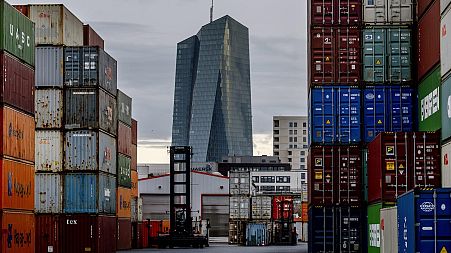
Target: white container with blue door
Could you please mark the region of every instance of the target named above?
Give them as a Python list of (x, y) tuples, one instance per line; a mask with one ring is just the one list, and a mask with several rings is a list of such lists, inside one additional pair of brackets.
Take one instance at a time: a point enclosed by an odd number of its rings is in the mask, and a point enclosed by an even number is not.
[(250, 223), (251, 224), (247, 224), (246, 231), (246, 246), (264, 246), (268, 244), (268, 235), (267, 228), (266, 224), (262, 224)]

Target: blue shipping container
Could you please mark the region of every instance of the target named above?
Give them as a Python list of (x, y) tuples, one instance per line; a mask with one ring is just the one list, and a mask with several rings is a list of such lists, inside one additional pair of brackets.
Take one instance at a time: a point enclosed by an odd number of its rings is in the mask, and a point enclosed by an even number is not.
[(400, 196), (397, 201), (398, 209), (398, 252), (403, 253), (410, 253), (423, 252), (434, 253), (449, 252), (451, 249), (451, 188), (441, 188), (432, 190), (414, 190), (406, 193)]
[(366, 248), (365, 244), (366, 240), (365, 234), (366, 234), (365, 226), (366, 222), (365, 209), (358, 207), (342, 206), (330, 207), (318, 207), (314, 206), (310, 207), (308, 215), (309, 219), (308, 230), (308, 252), (311, 253), (348, 252), (357, 253), (363, 252)]
[(403, 131), (405, 132), (414, 131), (413, 112), (415, 105), (415, 96), (413, 88), (402, 86), (369, 86), (364, 89), (363, 94), (364, 118), (363, 120), (364, 142), (371, 142), (378, 133), (387, 131), (390, 132), (396, 132)]
[(360, 114), (361, 100), (360, 95), (361, 91), (357, 88), (350, 86), (337, 86), (335, 87), (316, 87), (311, 89), (311, 107), (310, 111), (311, 119), (311, 137), (312, 143), (330, 144), (337, 143), (349, 144), (350, 143), (357, 143), (361, 141), (360, 118)]
[(259, 224), (249, 223), (251, 224), (247, 224), (246, 231), (246, 246), (263, 246), (268, 245), (268, 237), (267, 228), (266, 224)]

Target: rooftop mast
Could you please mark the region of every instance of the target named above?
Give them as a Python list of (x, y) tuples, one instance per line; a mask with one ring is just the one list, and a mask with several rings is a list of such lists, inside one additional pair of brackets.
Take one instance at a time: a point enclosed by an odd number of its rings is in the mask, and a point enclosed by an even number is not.
[(212, 2), (210, 10), (210, 24), (213, 20), (213, 14), (214, 0), (212, 0)]

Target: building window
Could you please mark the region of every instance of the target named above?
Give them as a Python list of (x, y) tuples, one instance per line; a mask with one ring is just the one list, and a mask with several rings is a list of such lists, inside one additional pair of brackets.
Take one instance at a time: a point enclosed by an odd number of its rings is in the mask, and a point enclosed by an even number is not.
[(294, 127), (297, 127), (297, 122), (294, 122)]
[(291, 163), (292, 162), (292, 158), (288, 158), (288, 162)]
[(305, 137), (303, 137), (303, 142), (307, 142), (307, 138)]
[(289, 130), (289, 135), (292, 135), (293, 134), (293, 130)]
[(308, 147), (308, 145), (303, 145), (303, 148), (307, 149)]
[(274, 127), (279, 127), (279, 120), (274, 120)]
[(294, 144), (293, 148), (294, 146), (294, 149), (297, 149), (297, 144)]
[(300, 162), (305, 162), (305, 158), (303, 157), (301, 157), (300, 160)]
[(275, 177), (273, 176), (262, 176), (260, 177), (261, 183), (275, 183)]
[(292, 151), (288, 151), (288, 155), (292, 155)]
[(303, 122), (303, 127), (307, 127), (307, 123), (305, 122)]
[(293, 142), (293, 137), (289, 137), (289, 142)]
[(252, 182), (255, 183), (259, 183), (259, 176), (253, 176), (252, 178)]
[(279, 134), (279, 130), (275, 130), (274, 129), (273, 134), (278, 135)]
[(274, 142), (279, 142), (279, 137), (274, 137)]
[(274, 145), (274, 149), (279, 149), (279, 145)]
[(290, 191), (290, 186), (277, 186), (276, 189), (277, 192), (286, 192)]
[(289, 122), (289, 127), (293, 127), (293, 122)]
[(275, 154), (273, 155), (278, 156), (279, 154), (279, 152), (277, 151), (273, 153)]
[(301, 171), (302, 170), (305, 169), (305, 165), (303, 164), (301, 165), (300, 166)]
[(294, 130), (294, 135), (297, 135), (297, 130)]
[(294, 137), (294, 142), (297, 142), (297, 137)]
[(275, 190), (275, 186), (261, 185), (260, 187), (260, 191), (263, 192), (274, 192)]
[(306, 135), (307, 134), (307, 130), (303, 130), (303, 135)]
[(305, 155), (305, 151), (300, 151), (300, 155), (304, 156)]
[(290, 176), (277, 176), (277, 178), (276, 182), (279, 183), (290, 183)]
[(289, 144), (289, 148), (292, 149), (293, 147), (293, 145), (291, 144)]
[(301, 179), (304, 180), (306, 179), (306, 173), (301, 173)]

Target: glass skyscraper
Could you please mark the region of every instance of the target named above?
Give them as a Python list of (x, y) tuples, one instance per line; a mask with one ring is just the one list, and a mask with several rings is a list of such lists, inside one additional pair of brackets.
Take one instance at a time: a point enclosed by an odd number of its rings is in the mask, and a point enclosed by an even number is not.
[(253, 154), (250, 76), (249, 43), (249, 29), (229, 16), (225, 16), (202, 27), (197, 34), (178, 43), (177, 53), (173, 119), (172, 138), (172, 145), (185, 146), (193, 146), (193, 156), (192, 161), (199, 162), (219, 161), (222, 156), (230, 156), (237, 155), (244, 156)]

